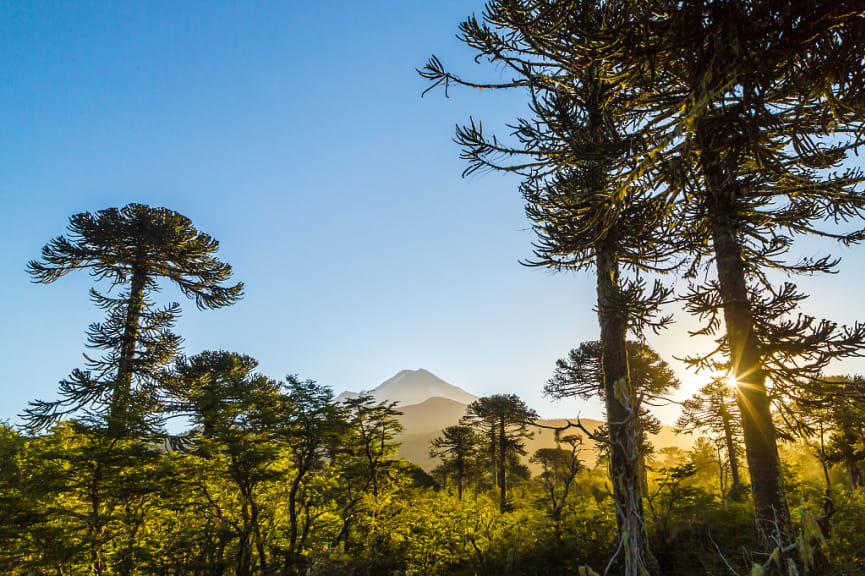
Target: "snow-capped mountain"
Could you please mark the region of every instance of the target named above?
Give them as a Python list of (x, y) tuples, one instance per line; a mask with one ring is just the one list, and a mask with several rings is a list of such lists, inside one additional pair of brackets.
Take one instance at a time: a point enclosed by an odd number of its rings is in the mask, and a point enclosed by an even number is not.
[[(469, 404), (474, 401), (477, 397), (456, 386), (450, 384), (424, 369), (416, 370), (403, 370), (368, 392), (378, 401), (393, 401), (398, 402), (400, 407), (418, 404), (435, 397), (450, 399), (465, 405)], [(359, 396), (356, 392), (343, 392), (337, 396), (336, 400), (341, 401)]]

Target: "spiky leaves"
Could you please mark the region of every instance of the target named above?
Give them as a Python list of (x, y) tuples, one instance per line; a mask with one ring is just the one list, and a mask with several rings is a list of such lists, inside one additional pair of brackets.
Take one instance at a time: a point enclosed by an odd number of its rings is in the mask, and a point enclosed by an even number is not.
[[(794, 261), (788, 255), (794, 240), (804, 235), (834, 238), (846, 243), (862, 241), (861, 217), (865, 214), (865, 196), (858, 187), (862, 173), (840, 168), (846, 151), (857, 145), (863, 117), (840, 112), (828, 86), (838, 79), (831, 52), (824, 50), (842, 27), (862, 19), (827, 4), (825, 10), (796, 3), (737, 0), (677, 3), (661, 1), (621, 32), (640, 39), (639, 50), (619, 52), (614, 59), (625, 69), (640, 69), (654, 80), (652, 92), (643, 101), (647, 113), (645, 131), (656, 148), (642, 160), (642, 170), (657, 173), (667, 186), (667, 195), (678, 198), (679, 229), (671, 239), (692, 256), (691, 278), (707, 263), (713, 263), (718, 279), (693, 288), (688, 295), (691, 311), (705, 316), (707, 334), (721, 331), (719, 310), (723, 312), (725, 342), (718, 343), (730, 355), (718, 362), (729, 366), (741, 385), (738, 393), (757, 515), (762, 531), (769, 533), (777, 518), (785, 537), (793, 537), (781, 476), (767, 385), (771, 362), (796, 366), (789, 351), (801, 344), (809, 346), (796, 361), (815, 353), (823, 358), (837, 357), (865, 344), (865, 332), (858, 325), (848, 331), (809, 319), (789, 321), (790, 304), (799, 300), (794, 288), (773, 286), (766, 272), (810, 273), (831, 271), (837, 261), (830, 257)], [(787, 374), (787, 383), (801, 385)], [(847, 231), (835, 226), (850, 222)], [(817, 66), (801, 67), (806, 60)], [(818, 77), (837, 79), (826, 83)]]
[[(650, 413), (647, 406), (662, 404), (668, 395), (679, 387), (680, 383), (671, 367), (647, 344), (628, 340), (628, 365), (629, 375), (636, 399), (638, 413), (637, 440), (641, 457), (650, 458), (653, 448), (647, 434), (657, 434), (661, 428), (661, 421)], [(602, 360), (602, 345), (600, 341), (589, 341), (570, 351), (567, 357), (557, 360), (555, 372), (543, 389), (545, 394), (557, 399), (576, 396), (585, 399), (596, 397), (606, 398)], [(606, 425), (595, 433), (602, 438), (608, 436), (610, 429)], [(598, 447), (602, 454), (609, 454), (609, 444), (601, 443)]]
[(50, 283), (75, 270), (86, 270), (98, 281), (107, 281), (110, 289), (122, 289), (115, 297), (91, 288), (91, 297), (108, 315), (104, 322), (92, 324), (88, 332), (88, 346), (105, 352), (101, 358), (88, 358), (87, 370), (74, 370), (71, 377), (61, 382), (59, 400), (34, 402), (26, 412), (26, 420), (34, 428), (43, 428), (59, 418), (79, 412), (93, 426), (105, 426), (114, 437), (151, 430), (156, 426), (156, 375), (176, 354), (181, 339), (170, 331), (181, 309), (177, 303), (158, 308), (151, 298), (161, 280), (166, 279), (175, 285), (201, 309), (214, 309), (232, 304), (242, 296), (243, 284), (225, 285), (231, 275), (231, 267), (216, 257), (219, 242), (195, 228), (187, 217), (165, 208), (154, 208), (140, 204), (130, 204), (120, 209), (112, 208), (93, 213), (79, 213), (70, 219), (68, 235), (56, 237), (43, 248), (41, 260), (30, 261), (27, 268), (36, 283)]
[(617, 437), (613, 462), (616, 498), (620, 504), (619, 525), (626, 574), (656, 572), (648, 547), (642, 516), (637, 473), (636, 424), (638, 409), (628, 375), (626, 339), (629, 332), (661, 327), (669, 320), (655, 316), (659, 308), (671, 294), (659, 281), (649, 288), (638, 272), (665, 270), (671, 266), (671, 248), (664, 240), (670, 224), (665, 203), (656, 201), (651, 176), (633, 168), (634, 157), (651, 151), (642, 136), (642, 108), (630, 105), (647, 85), (639, 75), (630, 75), (627, 68), (609, 66), (609, 57), (629, 41), (611, 36), (619, 26), (631, 20), (639, 3), (583, 1), (572, 2), (500, 0), (487, 3), (482, 21), (472, 17), (460, 26), (463, 41), (478, 52), (476, 60), (486, 59), (503, 66), (514, 79), (495, 85), (479, 85), (449, 73), (433, 58), (421, 74), (436, 84), (457, 84), (475, 88), (527, 88), (531, 115), (512, 124), (515, 143), (508, 143), (484, 132), (481, 124), (473, 121), (456, 133), (470, 172), (484, 168), (523, 175), (522, 191), (538, 238), (533, 264), (560, 270), (595, 268), (597, 272), (597, 308), (603, 346), (604, 376), (612, 435)]

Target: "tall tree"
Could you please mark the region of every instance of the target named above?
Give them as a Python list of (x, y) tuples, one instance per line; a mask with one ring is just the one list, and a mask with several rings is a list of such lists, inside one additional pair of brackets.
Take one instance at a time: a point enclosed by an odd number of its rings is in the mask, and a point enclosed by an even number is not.
[(699, 391), (682, 404), (682, 412), (676, 423), (676, 432), (693, 433), (698, 430), (707, 431), (715, 437), (722, 439), (730, 469), (733, 485), (741, 485), (738, 462), (741, 431), (740, 417), (735, 402), (735, 390), (731, 390), (731, 380), (722, 377), (704, 385)]
[(496, 472), (496, 481), (500, 491), (500, 512), (505, 513), (510, 507), (507, 491), (507, 459), (512, 454), (524, 455), (524, 439), (533, 435), (528, 428), (528, 423), (538, 418), (537, 413), (531, 409), (516, 395), (498, 394), (477, 399), (468, 406), (464, 422), (469, 425), (484, 426), (495, 423), (490, 429), (494, 430), (498, 445), (492, 459), (498, 464)]
[(291, 459), (292, 467), (288, 474), (287, 506), (289, 515), (287, 544), (281, 547), (280, 552), (284, 560), (284, 573), (297, 568), (301, 553), (312, 528), (311, 507), (323, 504), (317, 501), (309, 485), (314, 474), (321, 472), (324, 466), (328, 449), (344, 435), (347, 425), (342, 412), (334, 403), (332, 390), (309, 380), (303, 381), (294, 376), (289, 376), (286, 380), (277, 422), (277, 438), (285, 447)]
[[(263, 531), (262, 493), (269, 482), (284, 479), (285, 471), (277, 464), (279, 456), (278, 430), (280, 418), (280, 383), (254, 372), (258, 362), (248, 356), (222, 351), (207, 351), (191, 357), (179, 359), (165, 386), (170, 397), (169, 408), (176, 414), (189, 416), (200, 429), (191, 440), (195, 452), (208, 459), (210, 473), (219, 475), (232, 485), (239, 519), (228, 521), (238, 540), (235, 567), (236, 576), (248, 576), (255, 571), (253, 561), (257, 559), (259, 573), (267, 574), (269, 558)], [(197, 487), (219, 515), (226, 504), (215, 500), (204, 483)]]
[(474, 465), (479, 443), (478, 435), (472, 427), (464, 425), (447, 426), (442, 432), (442, 435), (435, 438), (430, 442), (430, 457), (441, 458), (443, 468), (452, 470), (456, 480), (458, 492), (458, 499), (462, 500), (464, 482)]
[[(688, 295), (690, 310), (708, 319), (702, 333), (711, 334), (726, 328), (718, 351), (729, 355), (729, 366), (740, 384), (738, 398), (759, 530), (769, 536), (779, 528), (785, 540), (793, 536), (782, 479), (767, 386), (767, 359), (773, 355), (771, 338), (761, 338), (761, 319), (777, 318), (779, 310), (798, 300), (792, 285), (773, 287), (766, 272), (774, 268), (790, 274), (830, 271), (836, 262), (828, 257), (790, 262), (786, 256), (796, 236), (815, 235), (853, 242), (863, 239), (861, 229), (848, 234), (830, 230), (832, 223), (862, 218), (865, 198), (854, 186), (862, 179), (857, 171), (833, 173), (852, 144), (828, 140), (841, 132), (858, 133), (859, 119), (834, 114), (823, 99), (828, 94), (810, 90), (814, 84), (794, 62), (830, 59), (820, 43), (839, 23), (811, 7), (805, 12), (799, 4), (742, 0), (710, 0), (680, 3), (661, 0), (632, 20), (614, 36), (630, 39), (630, 47), (615, 54), (623, 70), (635, 65), (654, 81), (652, 93), (643, 99), (648, 114), (644, 130), (654, 144), (638, 171), (659, 169), (670, 197), (681, 211), (678, 244), (695, 258), (689, 275), (695, 278), (702, 263), (713, 262), (717, 279), (694, 287)], [(780, 345), (829, 342), (829, 348), (860, 345), (864, 335), (859, 325), (849, 332), (807, 318), (776, 324), (774, 334), (782, 337)], [(811, 76), (821, 74), (818, 66), (811, 68)], [(832, 8), (831, 15), (844, 14)]]
[[(657, 573), (657, 565), (649, 550), (642, 514), (637, 419), (640, 409), (629, 377), (626, 340), (628, 333), (663, 326), (667, 321), (655, 314), (671, 293), (659, 281), (648, 287), (641, 273), (664, 271), (670, 264), (664, 208), (654, 200), (654, 190), (639, 177), (627, 177), (634, 156), (646, 150), (633, 131), (642, 124), (641, 109), (629, 105), (645, 84), (626, 77), (609, 64), (602, 41), (614, 27), (632, 16), (623, 10), (633, 2), (531, 2), (499, 0), (487, 3), (482, 22), (473, 17), (461, 24), (461, 39), (478, 52), (477, 60), (485, 58), (504, 67), (514, 78), (500, 83), (474, 83), (447, 72), (438, 59), (432, 58), (422, 73), (436, 85), (463, 85), (475, 88), (526, 88), (532, 117), (513, 123), (514, 145), (484, 133), (482, 125), (474, 122), (458, 130), (457, 139), (469, 164), (468, 173), (485, 168), (520, 174), (524, 177), (522, 191), (538, 237), (533, 264), (560, 270), (597, 269), (597, 314), (601, 330), (603, 374), (612, 452), (611, 464), (619, 534), (623, 540), (617, 560), (623, 563), (625, 574)], [(623, 274), (623, 270), (636, 272), (632, 279)]]
[(219, 242), (197, 230), (188, 218), (171, 210), (130, 203), (121, 209), (111, 208), (92, 213), (85, 212), (71, 216), (67, 236), (60, 235), (42, 248), (42, 259), (29, 262), (28, 269), (35, 282), (50, 283), (75, 270), (86, 270), (99, 281), (109, 281), (111, 289), (121, 288), (122, 292), (115, 297), (91, 287), (91, 298), (108, 314), (105, 321), (91, 325), (88, 332), (89, 347), (107, 351), (101, 359), (87, 357), (89, 370), (74, 370), (69, 378), (60, 382), (60, 399), (53, 401), (35, 401), (26, 412), (27, 421), (36, 428), (44, 428), (58, 418), (80, 411), (92, 422), (106, 422), (109, 433), (116, 437), (151, 428), (154, 413), (158, 373), (175, 355), (181, 339), (170, 331), (181, 309), (177, 303), (158, 308), (150, 297), (164, 278), (175, 285), (201, 309), (214, 309), (232, 304), (242, 296), (242, 284), (224, 285), (231, 275), (231, 267), (215, 257)]

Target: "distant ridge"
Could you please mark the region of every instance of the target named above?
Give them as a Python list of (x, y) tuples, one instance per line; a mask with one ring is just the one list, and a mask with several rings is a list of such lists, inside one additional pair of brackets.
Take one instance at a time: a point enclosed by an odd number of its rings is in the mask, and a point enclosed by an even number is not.
[[(467, 405), (478, 398), (456, 386), (450, 384), (424, 369), (412, 370), (402, 370), (369, 392), (377, 401), (398, 402), (397, 410), (402, 413), (397, 418), (403, 426), (403, 432), (396, 437), (401, 444), (398, 454), (429, 471), (439, 463), (429, 455), (430, 440), (441, 434), (442, 429), (448, 426), (458, 424), (465, 414)], [(528, 457), (540, 448), (551, 448), (556, 446), (555, 436), (552, 430), (533, 428), (535, 436), (526, 443), (527, 456), (523, 459), (535, 475), (541, 472), (539, 465), (528, 463)], [(693, 442), (693, 437), (675, 435), (671, 426), (664, 426), (659, 434), (649, 436), (657, 449), (665, 447), (689, 448)], [(592, 442), (585, 439), (582, 457), (591, 466), (597, 458)], [(562, 419), (539, 419), (538, 424), (559, 427), (565, 426), (567, 422)], [(582, 423), (591, 432), (603, 423), (597, 420), (583, 419)], [(343, 392), (335, 398), (338, 402), (360, 395), (353, 392)], [(575, 430), (568, 433), (585, 436)]]
[[(416, 370), (402, 370), (369, 392), (378, 402), (385, 401), (398, 402), (400, 407), (422, 403), (431, 398), (444, 398), (467, 405), (474, 401), (477, 397), (456, 386), (450, 384), (423, 368)], [(350, 392), (344, 392), (335, 397), (338, 402), (357, 397), (360, 393)]]

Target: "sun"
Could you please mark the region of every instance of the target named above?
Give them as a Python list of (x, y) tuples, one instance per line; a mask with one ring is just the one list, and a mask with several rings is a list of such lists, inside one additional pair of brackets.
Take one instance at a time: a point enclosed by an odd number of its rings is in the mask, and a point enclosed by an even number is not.
[(725, 385), (727, 389), (734, 391), (738, 389), (741, 384), (734, 374), (730, 373), (725, 377)]

